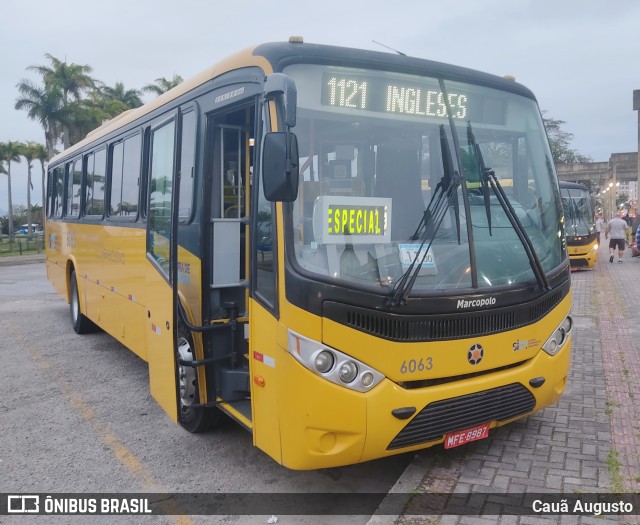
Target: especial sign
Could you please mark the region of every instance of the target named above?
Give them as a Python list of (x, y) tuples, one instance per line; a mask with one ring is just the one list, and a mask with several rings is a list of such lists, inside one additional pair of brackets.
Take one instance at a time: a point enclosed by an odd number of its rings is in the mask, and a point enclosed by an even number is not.
[(313, 219), (315, 237), (318, 242), (324, 244), (345, 244), (390, 243), (390, 226), (392, 203), (391, 198), (330, 196), (319, 196), (315, 203)]

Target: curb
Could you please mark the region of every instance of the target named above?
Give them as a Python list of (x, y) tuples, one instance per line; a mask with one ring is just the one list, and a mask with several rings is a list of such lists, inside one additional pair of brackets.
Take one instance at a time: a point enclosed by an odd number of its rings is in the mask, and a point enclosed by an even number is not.
[(4, 257), (0, 258), (0, 266), (9, 266), (29, 264), (40, 263), (45, 263), (45, 254), (39, 254), (37, 255), (32, 255), (12, 256)]

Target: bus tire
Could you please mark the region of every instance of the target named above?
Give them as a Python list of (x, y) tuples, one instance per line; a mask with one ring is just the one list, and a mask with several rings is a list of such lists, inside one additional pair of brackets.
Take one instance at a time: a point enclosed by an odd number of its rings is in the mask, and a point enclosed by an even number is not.
[(220, 423), (223, 417), (222, 411), (214, 407), (191, 406), (199, 403), (199, 386), (196, 368), (180, 364), (180, 361), (193, 361), (195, 356), (193, 339), (180, 323), (177, 336), (176, 361), (176, 384), (178, 408), (178, 422), (183, 428), (192, 433), (202, 432)]
[(96, 330), (94, 323), (81, 313), (78, 286), (75, 271), (72, 270), (70, 278), (70, 302), (69, 300), (72, 325), (74, 330), (78, 334), (85, 334)]

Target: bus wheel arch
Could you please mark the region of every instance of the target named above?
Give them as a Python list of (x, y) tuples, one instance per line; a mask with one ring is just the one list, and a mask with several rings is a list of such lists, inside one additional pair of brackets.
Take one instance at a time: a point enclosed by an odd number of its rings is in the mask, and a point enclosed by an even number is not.
[(71, 263), (69, 267), (68, 279), (69, 301), (72, 326), (74, 330), (77, 334), (83, 334), (95, 331), (95, 324), (87, 318), (82, 312), (79, 289), (75, 269)]
[[(189, 363), (196, 359), (194, 337), (180, 320), (177, 325), (176, 344), (176, 396), (178, 412), (178, 423), (189, 432), (194, 433), (202, 432), (219, 424), (223, 418), (223, 414), (218, 408), (211, 406), (201, 406), (198, 375), (196, 368), (182, 363)], [(213, 378), (207, 378), (208, 382)]]

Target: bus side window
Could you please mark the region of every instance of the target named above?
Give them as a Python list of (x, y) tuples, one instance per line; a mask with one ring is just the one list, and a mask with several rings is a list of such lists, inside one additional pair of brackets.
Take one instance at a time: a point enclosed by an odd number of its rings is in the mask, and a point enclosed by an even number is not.
[(195, 149), (196, 145), (197, 122), (195, 110), (182, 114), (181, 147), (180, 174), (180, 182), (179, 203), (178, 210), (180, 222), (185, 223), (189, 222), (193, 218), (194, 200)]
[(122, 141), (112, 145), (110, 149), (111, 162), (109, 208), (109, 216), (114, 217), (120, 217), (135, 220), (138, 210), (141, 147), (142, 143), (140, 134), (136, 134)]
[(86, 160), (85, 197), (85, 215), (102, 217), (104, 208), (105, 165), (106, 161), (106, 150), (102, 149), (87, 155)]
[(82, 159), (79, 158), (67, 164), (66, 204), (65, 215), (67, 217), (77, 218), (80, 212), (82, 180)]
[(64, 189), (64, 166), (59, 166), (50, 171), (49, 187), (48, 191), (49, 195), (48, 199), (49, 203), (48, 216), (52, 218), (60, 218), (62, 214), (62, 209)]
[(148, 233), (147, 250), (168, 275), (171, 261), (171, 219), (173, 191), (173, 176), (175, 145), (175, 134), (176, 122), (172, 120), (152, 131), (150, 157), (149, 188)]

